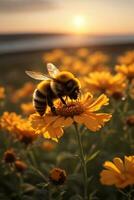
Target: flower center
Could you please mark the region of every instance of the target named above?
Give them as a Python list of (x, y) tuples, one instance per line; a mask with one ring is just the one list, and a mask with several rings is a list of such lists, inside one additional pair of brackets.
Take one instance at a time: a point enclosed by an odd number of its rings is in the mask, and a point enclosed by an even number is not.
[(84, 112), (84, 108), (80, 102), (70, 102), (72, 103), (68, 103), (67, 105), (59, 105), (56, 109), (57, 116), (58, 115), (60, 115), (66, 117), (72, 117), (76, 115), (79, 115)]

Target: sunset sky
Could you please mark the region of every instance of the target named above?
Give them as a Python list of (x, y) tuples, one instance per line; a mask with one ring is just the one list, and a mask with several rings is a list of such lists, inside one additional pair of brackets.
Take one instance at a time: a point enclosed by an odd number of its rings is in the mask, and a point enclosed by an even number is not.
[(134, 34), (134, 0), (0, 0), (0, 18), (1, 24), (0, 29), (0, 33), (33, 32), (40, 32), (42, 33), (47, 32), (70, 33), (78, 33), (101, 34)]

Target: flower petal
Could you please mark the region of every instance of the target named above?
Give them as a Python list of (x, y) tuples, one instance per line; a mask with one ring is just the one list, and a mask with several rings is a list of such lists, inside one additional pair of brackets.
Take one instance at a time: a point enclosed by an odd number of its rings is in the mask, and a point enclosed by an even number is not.
[(54, 129), (50, 127), (49, 128), (48, 126), (47, 131), (49, 134), (51, 138), (58, 138), (56, 139), (60, 138), (63, 134), (63, 129), (61, 127), (57, 127)]
[(122, 172), (124, 171), (124, 166), (123, 162), (120, 158), (116, 157), (113, 159), (113, 162), (118, 169)]
[(70, 126), (73, 122), (72, 118), (71, 117), (63, 118), (65, 117), (60, 117), (51, 125), (54, 127), (60, 127), (58, 126), (63, 127)]
[(115, 166), (115, 164), (109, 161), (107, 161), (104, 163), (104, 167), (109, 170), (113, 172), (117, 173), (121, 174), (120, 173), (119, 169)]
[(111, 115), (104, 113), (97, 113), (99, 114), (95, 113), (97, 114), (93, 113), (84, 113), (79, 116), (74, 116), (74, 121), (76, 121), (76, 122), (81, 124), (85, 124), (85, 125), (89, 130), (96, 131), (100, 129), (104, 124), (106, 122), (110, 120), (111, 116)]
[(112, 185), (117, 183), (118, 181), (117, 176), (116, 178), (115, 174), (112, 173), (114, 172), (107, 170), (103, 170), (100, 174), (101, 178), (100, 179), (101, 183), (107, 185)]
[(53, 123), (52, 125), (54, 128), (62, 126), (60, 127), (62, 127), (64, 123), (64, 117), (60, 117), (60, 115)]
[(43, 136), (45, 137), (43, 138), (50, 139), (51, 139), (55, 141), (56, 142), (58, 142), (58, 139), (56, 138), (51, 138), (50, 134), (48, 132), (44, 132)]
[(99, 110), (103, 105), (107, 105), (109, 100), (106, 95), (102, 94), (102, 95), (98, 97), (98, 99), (91, 104), (88, 108), (88, 111), (93, 112)]
[(66, 118), (64, 120), (64, 126), (69, 126), (73, 123), (73, 119), (70, 117)]

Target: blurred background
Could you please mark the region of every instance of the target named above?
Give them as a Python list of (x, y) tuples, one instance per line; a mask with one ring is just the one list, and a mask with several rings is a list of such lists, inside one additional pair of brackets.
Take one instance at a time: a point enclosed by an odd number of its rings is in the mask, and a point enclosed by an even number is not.
[(67, 0), (69, 1), (61, 0), (0, 0), (0, 17), (1, 21), (0, 32), (0, 69), (6, 79), (8, 73), (8, 79), (16, 79), (16, 83), (18, 80), (16, 74), (24, 71), (25, 69), (30, 68), (41, 70), (44, 65), (42, 57), (46, 51), (59, 48), (74, 51), (78, 48), (88, 48), (92, 51), (103, 51), (113, 56), (120, 54), (125, 51), (133, 49), (134, 39), (134, 23), (133, 25), (134, 17), (133, 12), (134, 4), (134, 0), (108, 0)]

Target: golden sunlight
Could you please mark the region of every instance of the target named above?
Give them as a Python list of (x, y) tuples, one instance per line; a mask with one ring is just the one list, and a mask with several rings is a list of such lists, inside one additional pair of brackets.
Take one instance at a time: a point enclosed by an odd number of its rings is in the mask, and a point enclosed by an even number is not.
[(74, 30), (75, 28), (74, 32), (85, 32), (86, 30), (86, 18), (85, 17), (81, 15), (82, 16), (78, 15), (80, 16), (74, 16), (73, 21), (72, 21), (74, 26)]

